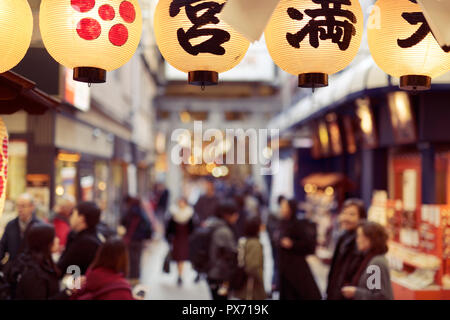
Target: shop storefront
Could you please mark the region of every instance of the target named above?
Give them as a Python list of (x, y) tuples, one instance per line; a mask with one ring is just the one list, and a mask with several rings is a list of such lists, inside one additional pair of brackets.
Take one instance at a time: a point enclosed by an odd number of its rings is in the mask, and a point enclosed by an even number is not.
[[(46, 125), (51, 122), (55, 110), (59, 108), (60, 102), (36, 88), (36, 84), (28, 79), (13, 72), (7, 72), (0, 75), (0, 113), (9, 135), (8, 152), (8, 179), (5, 192), (6, 198), (4, 211), (0, 216), (0, 232), (2, 232), (5, 224), (16, 215), (15, 200), (22, 192), (28, 192), (36, 196), (37, 212), (38, 216), (43, 219), (48, 218), (48, 209), (50, 201), (50, 189), (51, 179), (48, 169), (52, 162), (45, 158), (49, 154), (51, 158), (52, 151), (47, 144), (51, 135)], [(45, 127), (36, 126), (37, 121), (41, 122)], [(37, 149), (42, 152), (34, 153)]]
[[(449, 206), (449, 188), (450, 184), (449, 167), (450, 135), (448, 129), (450, 114), (448, 103), (450, 96), (448, 75), (443, 77), (433, 85), (432, 89), (424, 93), (410, 94), (402, 92), (372, 66), (364, 62), (336, 77), (335, 84), (317, 93), (317, 98), (308, 98), (275, 119), (271, 125), (293, 131), (306, 127), (310, 130), (312, 148), (297, 149), (299, 173), (295, 181), (296, 197), (301, 201), (322, 190), (324, 195), (338, 192), (336, 188), (315, 182), (313, 178), (340, 175), (349, 179), (353, 187), (335, 198), (337, 212), (344, 198), (357, 197), (363, 199), (369, 209), (369, 219), (380, 222), (388, 228), (391, 239), (388, 257), (391, 264), (394, 293), (396, 299), (449, 299), (450, 271), (447, 266), (450, 249)], [(345, 80), (352, 83), (345, 92), (336, 88), (344, 88)], [(365, 79), (360, 85), (357, 78)]]

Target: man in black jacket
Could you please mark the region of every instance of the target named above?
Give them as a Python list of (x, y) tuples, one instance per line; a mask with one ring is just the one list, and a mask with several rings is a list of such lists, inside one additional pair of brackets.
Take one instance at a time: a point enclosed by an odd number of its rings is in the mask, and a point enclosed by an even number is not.
[(99, 223), (101, 211), (95, 203), (91, 202), (81, 202), (76, 208), (70, 218), (70, 222), (72, 230), (68, 237), (67, 245), (58, 262), (58, 266), (61, 272), (61, 276), (65, 276), (69, 266), (79, 266), (82, 275), (84, 275), (95, 257), (98, 249), (101, 243), (97, 235), (97, 224)]
[(18, 217), (9, 222), (6, 227), (2, 238), (0, 242), (0, 262), (5, 256), (7, 252), (9, 255), (8, 262), (16, 258), (18, 254), (24, 250), (25, 243), (24, 236), (29, 227), (33, 224), (40, 221), (40, 220), (36, 218), (34, 213), (35, 209), (34, 198), (28, 194), (21, 194), (16, 201), (16, 206), (18, 213)]
[(218, 206), (219, 200), (215, 193), (215, 188), (213, 180), (206, 180), (206, 193), (201, 196), (200, 197), (197, 202), (194, 206), (195, 213), (197, 222), (200, 224), (204, 223), (208, 218), (215, 216)]
[(356, 245), (356, 230), (360, 222), (362, 222), (366, 217), (366, 213), (363, 202), (358, 199), (348, 199), (344, 204), (341, 212), (339, 216), (339, 223), (343, 233), (339, 238), (335, 249), (328, 277), (327, 298), (329, 300), (341, 300), (345, 299), (341, 292), (342, 287), (351, 283), (353, 277), (360, 265), (362, 257), (358, 251)]

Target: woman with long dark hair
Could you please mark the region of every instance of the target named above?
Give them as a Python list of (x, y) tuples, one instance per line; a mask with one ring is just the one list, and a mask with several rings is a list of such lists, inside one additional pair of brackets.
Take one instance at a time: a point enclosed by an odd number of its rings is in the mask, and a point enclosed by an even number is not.
[(284, 199), (280, 202), (280, 211), (281, 219), (278, 243), (279, 249), (279, 265), (280, 271), (279, 275), (280, 279), (280, 300), (320, 300), (321, 296), (320, 291), (315, 281), (314, 277), (306, 260), (307, 255), (314, 254), (316, 245), (316, 233), (311, 222), (304, 219), (300, 220), (297, 217), (297, 201)]
[(388, 263), (384, 255), (388, 252), (388, 235), (384, 227), (377, 223), (368, 221), (361, 224), (358, 228), (356, 241), (358, 249), (362, 255), (362, 262), (354, 276), (351, 285), (342, 288), (342, 293), (347, 299), (364, 300), (393, 300), (393, 293), (391, 284)]
[(59, 272), (52, 259), (52, 253), (57, 252), (59, 248), (59, 243), (58, 239), (55, 235), (54, 227), (48, 224), (40, 223), (32, 225), (26, 234), (27, 250), (23, 253), (19, 255), (7, 272), (7, 277), (10, 283), (11, 289), (11, 298), (17, 300), (41, 300), (54, 299), (63, 296), (59, 296)]
[(86, 278), (84, 286), (71, 297), (75, 300), (134, 300), (132, 293), (131, 287), (126, 278), (128, 271), (128, 255), (127, 246), (124, 241), (117, 237), (113, 237), (108, 240), (100, 247), (95, 259), (89, 268), (86, 274)]

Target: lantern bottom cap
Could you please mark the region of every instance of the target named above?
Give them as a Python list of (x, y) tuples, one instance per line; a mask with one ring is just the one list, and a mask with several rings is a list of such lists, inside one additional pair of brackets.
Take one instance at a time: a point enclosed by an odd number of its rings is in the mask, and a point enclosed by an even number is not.
[(73, 71), (73, 80), (81, 82), (90, 83), (105, 83), (106, 81), (106, 70), (98, 68), (92, 67), (76, 67)]
[(400, 76), (400, 88), (404, 90), (413, 91), (420, 91), (429, 90), (431, 87), (431, 79), (429, 76), (419, 75), (408, 75), (404, 76)]
[(218, 83), (219, 76), (218, 72), (210, 71), (192, 71), (188, 73), (188, 83), (192, 85), (201, 86), (203, 87), (217, 85)]
[(299, 82), (298, 81), (298, 86), (304, 88), (319, 88), (328, 86), (328, 74), (322, 73), (302, 73), (304, 74), (299, 74), (298, 78)]

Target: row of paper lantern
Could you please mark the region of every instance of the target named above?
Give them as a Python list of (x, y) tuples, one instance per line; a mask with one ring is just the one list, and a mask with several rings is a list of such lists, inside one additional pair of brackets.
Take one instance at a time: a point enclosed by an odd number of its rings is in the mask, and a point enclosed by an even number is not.
[[(142, 14), (137, 0), (42, 0), (40, 11), (40, 29), (43, 42), (51, 56), (62, 65), (74, 69), (74, 80), (89, 82), (105, 82), (107, 71), (117, 69), (131, 59), (139, 43), (142, 30)], [(358, 0), (281, 0), (265, 31), (266, 44), (275, 63), (284, 70), (299, 77), (299, 87), (320, 87), (328, 84), (328, 76), (345, 68), (355, 58), (361, 43), (364, 25), (362, 9)], [(244, 57), (251, 43), (220, 19), (220, 13), (227, 0), (160, 0), (157, 6), (154, 19), (155, 37), (161, 53), (170, 65), (189, 74), (189, 83), (204, 86), (218, 83), (218, 74), (234, 68)], [(450, 53), (444, 51), (437, 43), (416, 0), (377, 0), (368, 29), (368, 41), (373, 58), (380, 68), (390, 75), (400, 78), (401, 88), (417, 90), (429, 88), (432, 79), (450, 70)], [(24, 56), (31, 42), (33, 20), (31, 10), (26, 0), (2, 0), (0, 7), (0, 38), (3, 45), (0, 57), (0, 73), (13, 68)]]

